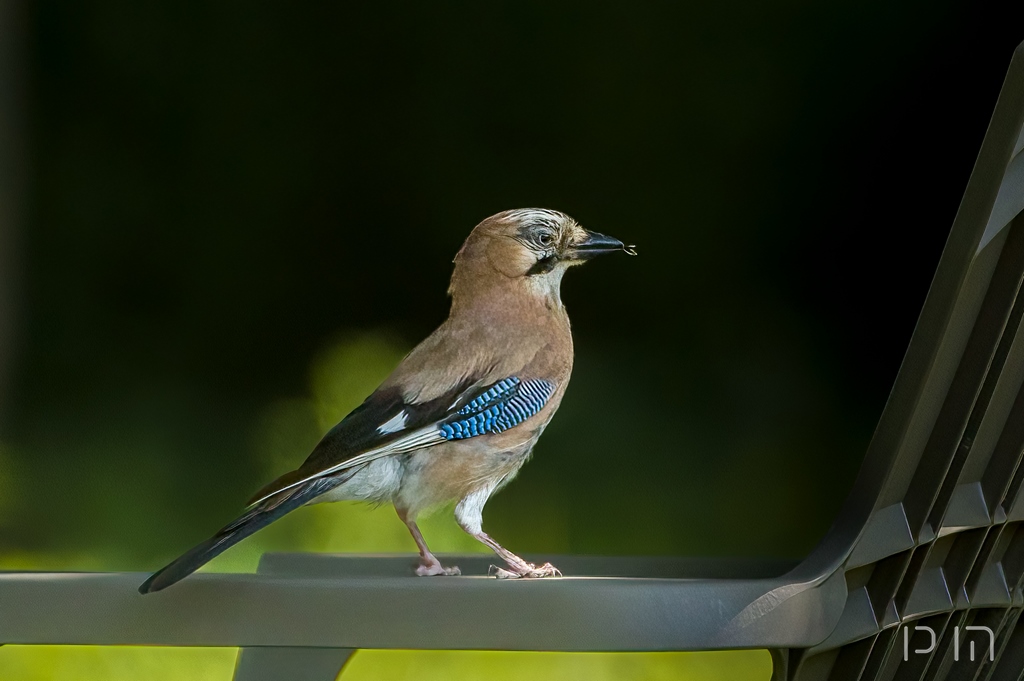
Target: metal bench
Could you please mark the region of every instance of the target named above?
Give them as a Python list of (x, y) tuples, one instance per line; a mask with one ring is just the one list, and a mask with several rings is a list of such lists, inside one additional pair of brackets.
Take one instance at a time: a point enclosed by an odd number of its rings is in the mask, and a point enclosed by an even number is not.
[(831, 530), (810, 556), (797, 564), (775, 561), (561, 557), (555, 561), (568, 576), (560, 579), (501, 581), (486, 577), (489, 556), (458, 556), (467, 578), (423, 579), (410, 576), (411, 556), (265, 555), (256, 574), (197, 574), (169, 591), (142, 597), (136, 592), (142, 573), (0, 573), (0, 643), (241, 647), (236, 679), (334, 680), (352, 651), (359, 648), (645, 651), (769, 648), (776, 680), (947, 679), (1024, 679), (1024, 465), (1024, 332), (1024, 297), (1018, 296), (1024, 276), (1024, 46), (1018, 48), (909, 348), (851, 494)]

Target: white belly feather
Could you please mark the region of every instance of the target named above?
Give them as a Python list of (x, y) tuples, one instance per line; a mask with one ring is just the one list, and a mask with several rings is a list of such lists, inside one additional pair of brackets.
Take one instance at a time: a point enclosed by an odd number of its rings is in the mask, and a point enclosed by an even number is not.
[(320, 496), (313, 499), (310, 504), (352, 500), (380, 503), (391, 501), (399, 489), (402, 481), (403, 465), (398, 457), (385, 457), (373, 461), (363, 466), (351, 479)]

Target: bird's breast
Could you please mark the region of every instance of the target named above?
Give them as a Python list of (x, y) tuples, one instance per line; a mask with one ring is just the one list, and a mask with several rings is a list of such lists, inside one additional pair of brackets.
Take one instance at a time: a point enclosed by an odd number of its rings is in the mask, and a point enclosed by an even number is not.
[(514, 439), (507, 432), (492, 436), (485, 436), (472, 440), (454, 441), (405, 455), (401, 485), (395, 500), (396, 505), (416, 511), (463, 498), (469, 494), (484, 487), (495, 487), (511, 479), (527, 459), (533, 444), (532, 439), (523, 440), (522, 436)]

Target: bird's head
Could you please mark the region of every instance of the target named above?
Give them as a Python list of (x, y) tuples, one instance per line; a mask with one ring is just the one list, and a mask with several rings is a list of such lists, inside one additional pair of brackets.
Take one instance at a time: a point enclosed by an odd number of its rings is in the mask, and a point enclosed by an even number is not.
[(450, 292), (455, 299), (464, 291), (482, 289), (486, 283), (517, 281), (542, 295), (557, 297), (562, 276), (568, 267), (580, 264), (600, 254), (619, 252), (635, 255), (633, 248), (614, 238), (585, 229), (569, 216), (557, 211), (545, 209), (517, 209), (499, 213), (484, 220), (473, 230), (456, 257)]

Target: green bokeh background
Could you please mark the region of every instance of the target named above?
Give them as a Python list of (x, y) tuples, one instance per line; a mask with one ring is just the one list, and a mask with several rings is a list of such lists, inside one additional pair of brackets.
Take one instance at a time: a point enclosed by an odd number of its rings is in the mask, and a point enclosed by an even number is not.
[[(18, 339), (0, 395), (0, 569), (153, 570), (232, 518), (255, 488), (301, 461), (320, 435), (370, 392), (404, 354), (444, 318), (451, 258), (474, 223), (501, 209), (539, 205), (567, 211), (587, 226), (639, 245), (641, 258), (607, 258), (568, 274), (563, 295), (574, 323), (578, 363), (563, 406), (521, 476), (487, 506), (486, 527), (501, 542), (522, 553), (803, 556), (822, 537), (849, 487), (902, 356), (991, 111), (1020, 23), (978, 3), (869, 0), (696, 3), (529, 2), (362, 5), (37, 0), (24, 6), (25, 188), (17, 251), (0, 283), (16, 291), (17, 310), (1, 323)], [(372, 652), (359, 653), (345, 678), (510, 678), (511, 668), (536, 678), (767, 679), (767, 653), (612, 655)], [(0, 679), (227, 679), (234, 651), (6, 647), (0, 653)], [(413, 543), (391, 510), (340, 504), (302, 509), (214, 561), (209, 570), (252, 570), (263, 550), (413, 551)], [(425, 534), (436, 551), (479, 551), (443, 510), (424, 521)]]

